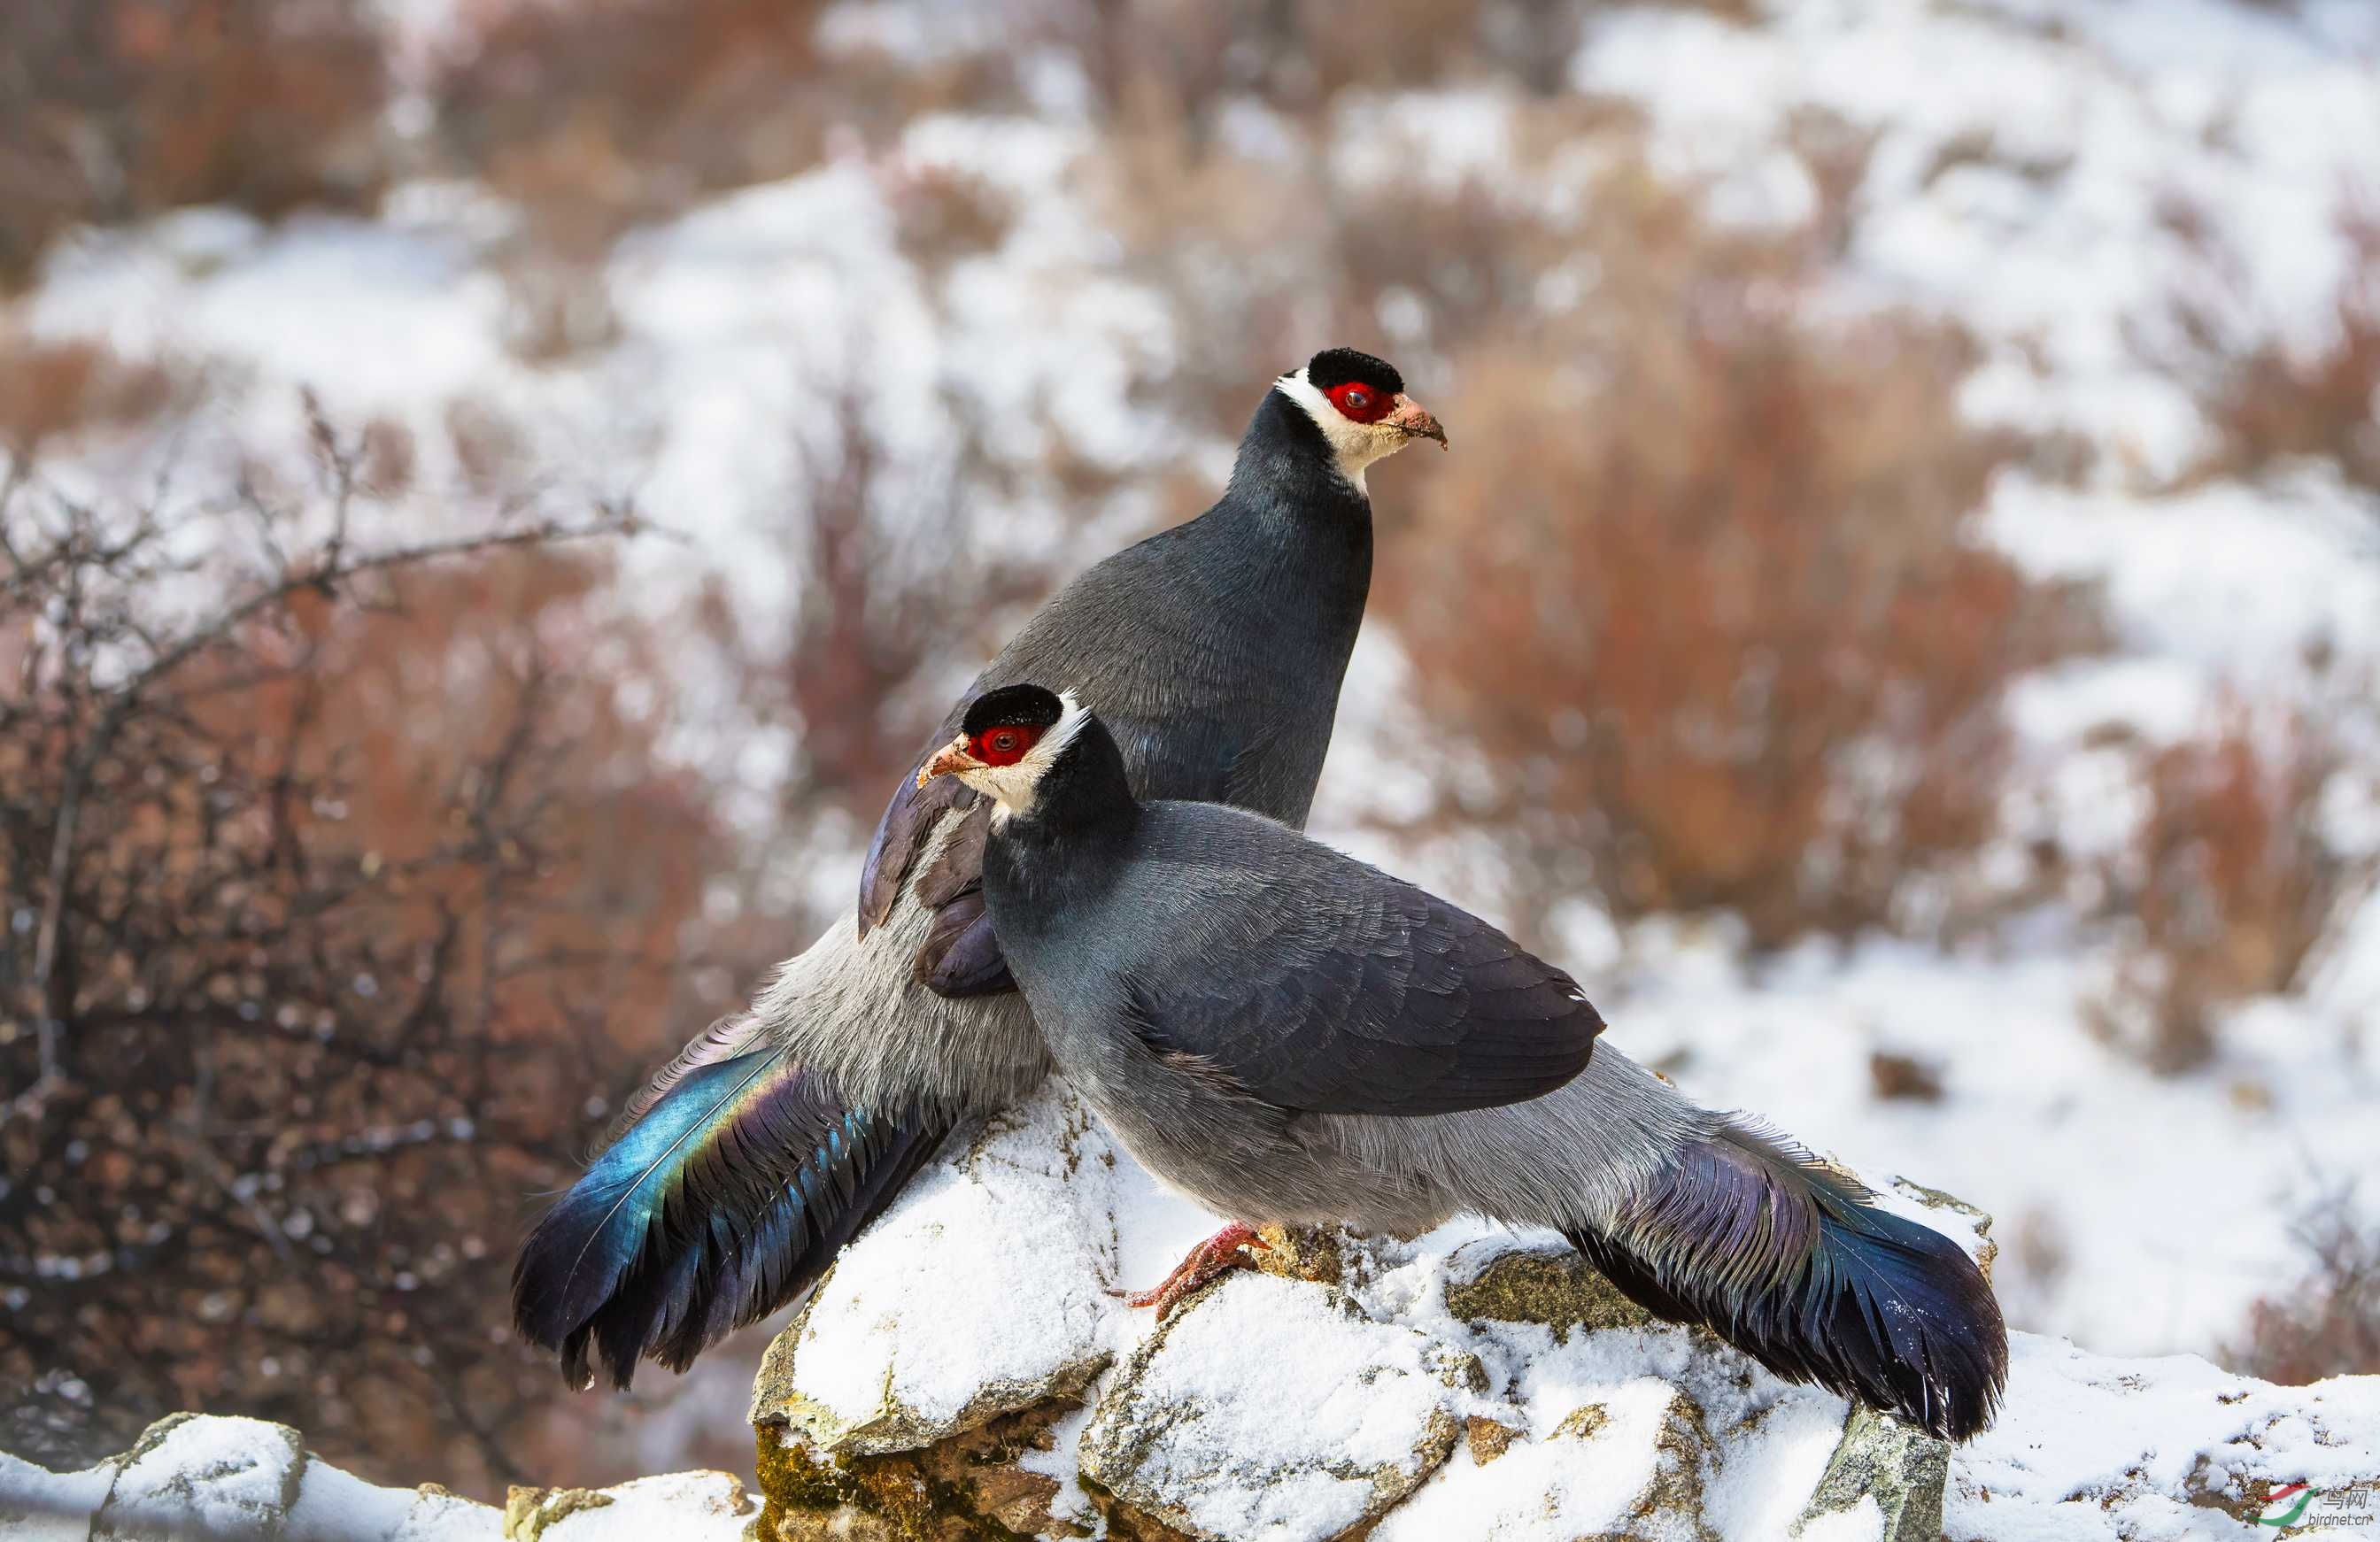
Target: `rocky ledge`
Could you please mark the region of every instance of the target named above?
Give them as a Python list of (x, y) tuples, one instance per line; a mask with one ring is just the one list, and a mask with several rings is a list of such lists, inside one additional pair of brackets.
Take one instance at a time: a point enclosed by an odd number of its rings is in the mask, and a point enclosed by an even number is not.
[[(1157, 1189), (1070, 1097), (1059, 1089), (983, 1130), (854, 1247), (771, 1350), (755, 1391), (764, 1542), (949, 1542), (983, 1537), (1414, 1542), (1599, 1538), (1900, 1542), (2240, 1536), (2273, 1488), (2301, 1481), (2327, 1490), (2380, 1478), (2380, 1377), (2285, 1389), (2229, 1375), (2195, 1357), (2122, 1361), (2019, 1334), (2007, 1406), (1994, 1430), (1957, 1451), (1828, 1394), (1784, 1383), (1708, 1335), (1651, 1322), (1552, 1235), (1460, 1222), (1415, 1240), (1274, 1234), (1261, 1269), (1212, 1285), (1160, 1328), (1114, 1293), (1154, 1281), (1214, 1220)], [(1989, 1269), (1988, 1218), (1944, 1194), (1869, 1175), (1888, 1205), (1958, 1239)]]
[[(471, 1539), (916, 1542), (1046, 1538), (1570, 1542), (1581, 1538), (1900, 1542), (2244, 1536), (2274, 1489), (2302, 1482), (2329, 1498), (2273, 1536), (2358, 1536), (2380, 1519), (2380, 1376), (2286, 1389), (2230, 1375), (2193, 1356), (2118, 1361), (2018, 1334), (2006, 1409), (1993, 1430), (1957, 1451), (1823, 1393), (1784, 1384), (1708, 1336), (1649, 1322), (1551, 1236), (1460, 1223), (1412, 1241), (1274, 1233), (1261, 1271), (1216, 1283), (1160, 1328), (1115, 1293), (1154, 1280), (1213, 1222), (1157, 1189), (1061, 1088), (978, 1132), (857, 1244), (771, 1349), (754, 1393), (759, 1495), (722, 1474), (678, 1474), (601, 1490), (516, 1489), (503, 1512), (437, 1489), (379, 1489), (309, 1458), (297, 1432), (255, 1421), (181, 1416), (160, 1423), (128, 1454), (82, 1473), (54, 1475), (0, 1456), (0, 1535), (37, 1539), (278, 1537), (308, 1542), (457, 1542)], [(1870, 1180), (1892, 1205), (1956, 1238), (1989, 1267), (1988, 1219), (1915, 1184)]]

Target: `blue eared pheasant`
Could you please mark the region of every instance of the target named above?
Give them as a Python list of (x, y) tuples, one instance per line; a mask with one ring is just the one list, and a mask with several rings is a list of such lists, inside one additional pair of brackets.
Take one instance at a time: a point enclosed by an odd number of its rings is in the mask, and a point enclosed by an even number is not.
[(2006, 1379), (2007, 1341), (1997, 1302), (1977, 1267), (1946, 1236), (1879, 1208), (1858, 1182), (1739, 1118), (1706, 1111), (1596, 1038), (1604, 1026), (1575, 983), (1470, 915), (1260, 816), (1215, 804), (1137, 797), (1118, 739), (1074, 698), (1023, 682), (978, 696), (919, 782), (961, 782), (994, 801), (981, 863), (985, 913), (1059, 1068), (1150, 1171), (1233, 1222), (1149, 1298), (1162, 1308), (1243, 1255), (1251, 1224), (1336, 1222), (1409, 1234), (1463, 1211), (1559, 1229), (1624, 1293), (1659, 1317), (1706, 1326), (1781, 1376), (1828, 1386), (1956, 1441), (1986, 1426)]

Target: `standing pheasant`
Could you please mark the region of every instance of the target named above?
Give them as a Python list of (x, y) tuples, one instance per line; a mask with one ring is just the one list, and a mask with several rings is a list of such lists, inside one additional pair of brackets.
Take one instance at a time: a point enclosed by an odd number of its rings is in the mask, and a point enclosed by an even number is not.
[(1702, 1109), (1606, 1045), (1602, 1021), (1573, 980), (1458, 907), (1255, 814), (1209, 803), (1137, 798), (1102, 719), (1068, 696), (1022, 683), (981, 696), (919, 779), (962, 781), (995, 801), (982, 868), (987, 907), (1059, 1068), (1146, 1168), (1232, 1221), (1148, 1300), (1161, 1309), (1242, 1257), (1254, 1225), (1334, 1222), (1410, 1235), (1463, 1212), (1560, 1230), (1621, 1290), (1658, 1317), (1705, 1326), (1784, 1378), (1825, 1385), (1957, 1441), (1987, 1425), (2006, 1380), (2008, 1347), (2000, 1311), (1981, 1271), (1949, 1237), (1875, 1206), (1863, 1185), (1742, 1120)]

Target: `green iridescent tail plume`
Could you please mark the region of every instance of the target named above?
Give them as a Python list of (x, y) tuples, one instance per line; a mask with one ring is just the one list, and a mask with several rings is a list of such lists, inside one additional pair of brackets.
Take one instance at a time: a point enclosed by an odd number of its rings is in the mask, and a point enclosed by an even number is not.
[(681, 1371), (718, 1339), (774, 1311), (807, 1289), (940, 1146), (950, 1121), (913, 1111), (897, 1116), (845, 1107), (832, 1087), (773, 1048), (684, 1066), (538, 1224), (521, 1250), (513, 1279), (515, 1322), (524, 1337), (559, 1354), (565, 1379), (578, 1389), (592, 1385), (591, 1356), (617, 1389), (628, 1388), (640, 1358)]

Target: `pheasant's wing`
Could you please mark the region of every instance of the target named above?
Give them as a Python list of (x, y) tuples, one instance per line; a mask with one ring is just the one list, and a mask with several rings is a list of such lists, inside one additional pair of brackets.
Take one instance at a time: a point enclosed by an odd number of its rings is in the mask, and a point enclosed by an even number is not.
[(1570, 976), (1524, 951), (1488, 923), (1424, 891), (1323, 847), (1304, 842), (1298, 866), (1233, 870), (1195, 867), (1171, 873), (1170, 942), (1135, 965), (1123, 982), (1133, 1031), (1179, 1067), (1280, 1108), (1318, 1112), (1424, 1116), (1527, 1100), (1560, 1087), (1585, 1066), (1603, 1021)]
[[(914, 965), (917, 977), (938, 992), (950, 997), (991, 994), (1015, 989), (984, 909), (981, 888), (983, 853), (990, 806), (954, 776), (937, 777), (919, 788), (916, 779), (930, 747), (900, 781), (873, 836), (861, 879), (857, 921), (861, 937), (890, 916), (905, 885), (912, 887), (915, 900), (936, 912)], [(933, 832), (947, 816), (962, 821), (929, 864), (920, 867)]]

